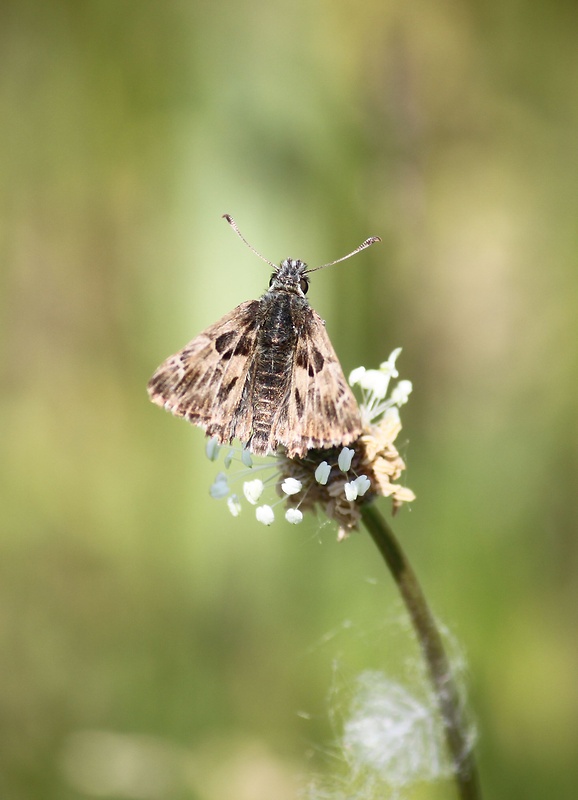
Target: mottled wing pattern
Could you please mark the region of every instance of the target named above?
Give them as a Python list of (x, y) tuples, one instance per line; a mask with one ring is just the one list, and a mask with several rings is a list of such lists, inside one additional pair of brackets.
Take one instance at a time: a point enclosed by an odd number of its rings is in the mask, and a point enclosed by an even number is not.
[(214, 436), (222, 443), (228, 442), (234, 437), (246, 443), (252, 433), (253, 409), (250, 401), (251, 393), (253, 355), (257, 334), (257, 314), (260, 300), (244, 302), (200, 334), (180, 351), (163, 362), (148, 383), (149, 396), (154, 403), (203, 428), (208, 436)]
[(284, 444), (287, 449), (289, 457), (304, 456), (309, 449), (324, 449), (349, 443), (361, 435), (361, 422), (359, 406), (347, 382), (326, 330), (324, 322), (313, 309), (308, 308), (303, 320), (303, 325), (295, 349), (291, 382), (286, 395), (274, 419), (271, 430), (271, 446), (275, 446), (276, 442)]

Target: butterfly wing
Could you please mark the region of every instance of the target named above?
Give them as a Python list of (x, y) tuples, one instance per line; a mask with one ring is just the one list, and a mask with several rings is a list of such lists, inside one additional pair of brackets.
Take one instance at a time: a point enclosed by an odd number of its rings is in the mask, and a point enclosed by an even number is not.
[(275, 449), (277, 443), (283, 444), (287, 449), (289, 457), (304, 456), (309, 449), (325, 449), (335, 446), (348, 444), (361, 434), (361, 420), (359, 406), (345, 378), (340, 364), (325, 328), (324, 322), (314, 310), (309, 307), (304, 315), (299, 337), (296, 344), (290, 385), (271, 426), (271, 448)]
[(246, 443), (251, 435), (253, 415), (251, 396), (253, 355), (258, 329), (258, 313), (259, 301), (246, 301), (206, 329), (180, 351), (163, 362), (149, 381), (148, 388), (150, 399), (158, 405), (204, 429), (207, 435), (216, 437), (221, 444), (235, 437)]

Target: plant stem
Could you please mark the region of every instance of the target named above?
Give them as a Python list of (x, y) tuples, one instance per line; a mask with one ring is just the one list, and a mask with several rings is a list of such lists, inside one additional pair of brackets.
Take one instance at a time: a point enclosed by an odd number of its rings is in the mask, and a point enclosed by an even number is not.
[(441, 715), (446, 741), (452, 760), (457, 789), (461, 800), (480, 800), (481, 796), (476, 765), (463, 714), (458, 691), (442, 641), (441, 636), (415, 574), (393, 532), (374, 504), (369, 504), (362, 507), (363, 521), (390, 570), (398, 587), (409, 614), (425, 659)]

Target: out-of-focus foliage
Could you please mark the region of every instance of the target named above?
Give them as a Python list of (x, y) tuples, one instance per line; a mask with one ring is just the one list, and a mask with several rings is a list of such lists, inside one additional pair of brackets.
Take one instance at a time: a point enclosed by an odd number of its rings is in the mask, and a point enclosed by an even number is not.
[[(159, 361), (233, 306), (263, 292), (269, 272), (232, 234), (219, 215), (233, 213), (246, 236), (270, 260), (301, 256), (314, 266), (338, 257), (372, 233), (384, 244), (315, 277), (309, 297), (324, 318), (345, 368), (377, 365), (397, 344), (404, 347), (399, 366), (416, 390), (403, 416), (407, 481), (419, 499), (394, 522), (435, 610), (468, 654), (470, 699), (477, 720), (481, 769), (487, 797), (532, 800), (575, 796), (578, 723), (577, 561), (578, 11), (573, 3), (320, 2), (216, 3), (140, 0), (21, 0), (0, 3), (0, 288), (1, 294), (0, 793), (11, 800), (100, 797), (286, 800), (304, 775), (334, 772), (331, 688), (367, 669), (385, 669), (411, 683), (417, 657), (391, 582), (365, 534), (337, 546), (333, 528), (312, 520), (301, 526), (260, 527), (247, 513), (235, 521), (207, 493), (215, 471), (203, 455), (203, 435), (148, 404), (144, 386)], [(448, 797), (448, 785), (423, 784), (406, 797)]]

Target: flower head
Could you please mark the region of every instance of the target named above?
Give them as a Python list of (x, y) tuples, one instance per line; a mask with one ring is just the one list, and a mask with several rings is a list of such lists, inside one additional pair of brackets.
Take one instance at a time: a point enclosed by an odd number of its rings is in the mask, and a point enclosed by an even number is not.
[[(275, 517), (274, 505), (285, 504), (285, 519), (292, 524), (301, 523), (305, 511), (322, 511), (339, 525), (341, 538), (357, 528), (361, 517), (361, 507), (380, 495), (392, 498), (394, 513), (404, 503), (414, 499), (413, 491), (397, 483), (406, 466), (394, 444), (401, 429), (399, 408), (407, 402), (412, 386), (409, 380), (399, 380), (388, 395), (390, 380), (399, 376), (395, 365), (401, 349), (397, 348), (377, 371), (359, 367), (351, 373), (350, 383), (361, 387), (363, 399), (360, 407), (362, 423), (362, 433), (354, 442), (324, 450), (311, 450), (303, 457), (289, 458), (284, 448), (280, 448), (268, 465), (253, 466), (253, 462), (246, 447), (241, 451), (240, 460), (245, 468), (244, 472), (266, 469), (273, 469), (274, 485), (279, 499), (275, 503), (258, 505), (268, 483), (258, 478), (244, 481), (242, 491), (247, 501), (255, 507), (256, 519), (266, 525), (272, 524)], [(216, 498), (226, 497), (230, 493), (228, 477), (225, 473), (219, 473), (211, 489), (211, 495)], [(242, 505), (236, 494), (227, 499), (228, 507), (233, 516), (238, 516)], [(227, 470), (236, 456), (231, 449), (224, 461)], [(207, 446), (207, 455), (213, 460), (219, 456), (216, 448)]]
[(402, 349), (398, 348), (392, 352), (388, 360), (381, 365), (379, 370), (368, 370), (360, 366), (350, 374), (350, 383), (361, 386), (363, 394), (361, 413), (363, 429), (358, 439), (344, 447), (309, 451), (305, 457), (290, 459), (282, 453), (278, 456), (280, 473), (283, 480), (293, 477), (301, 483), (303, 490), (298, 494), (287, 497), (286, 504), (290, 507), (298, 503), (301, 511), (320, 509), (340, 524), (340, 538), (358, 527), (361, 515), (361, 506), (379, 496), (392, 497), (394, 513), (402, 504), (415, 498), (414, 492), (397, 483), (406, 466), (393, 442), (401, 430), (399, 407), (407, 402), (412, 386), (410, 381), (400, 380), (388, 397), (387, 392), (391, 378), (399, 375), (394, 364)]

